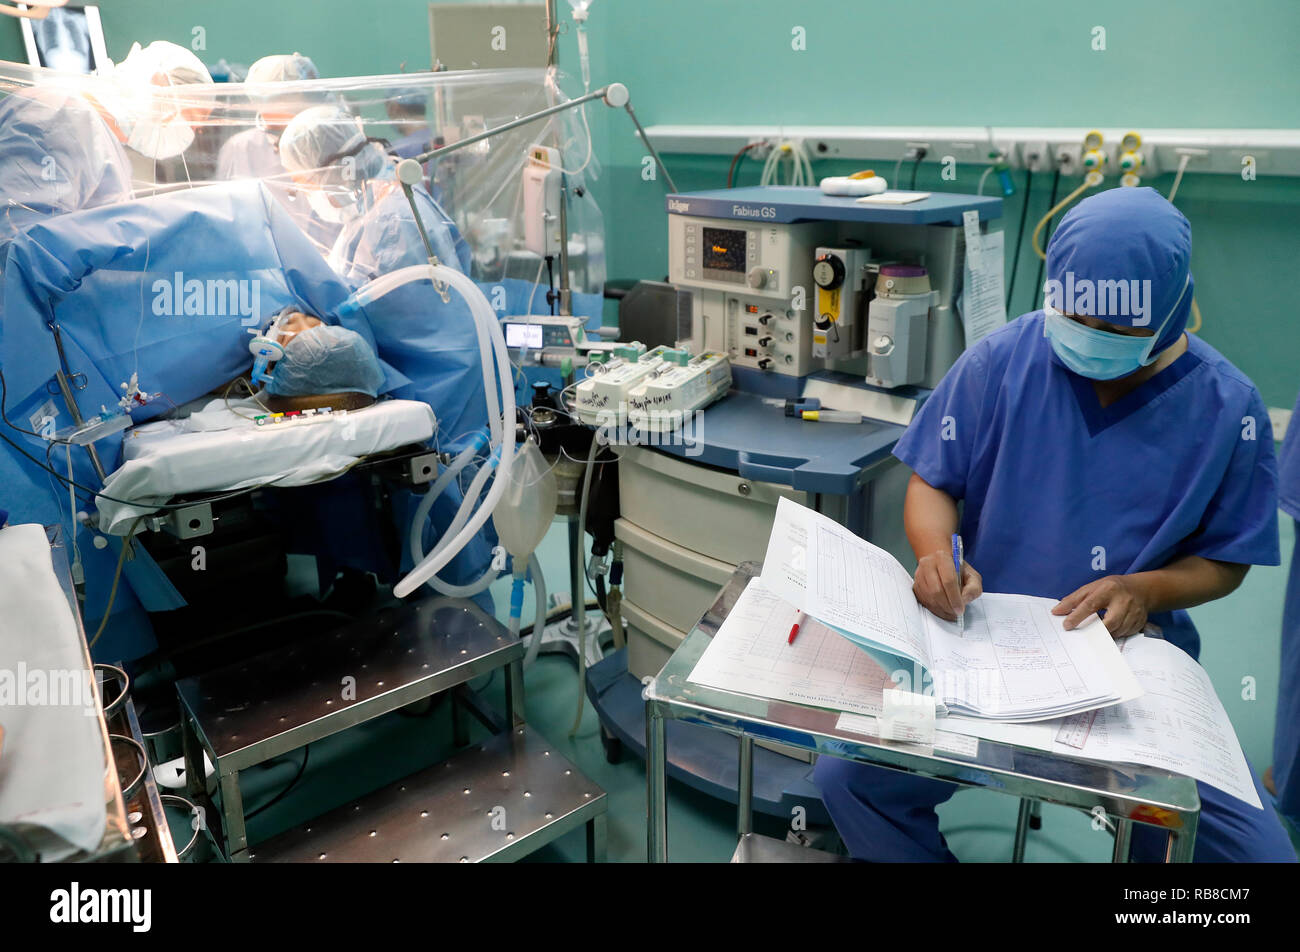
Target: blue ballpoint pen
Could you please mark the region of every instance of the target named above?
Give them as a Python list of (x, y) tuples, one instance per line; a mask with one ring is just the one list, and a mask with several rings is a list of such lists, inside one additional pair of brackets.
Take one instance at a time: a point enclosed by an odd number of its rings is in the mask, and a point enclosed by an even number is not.
[[(954, 566), (956, 573), (959, 590), (960, 593), (962, 564), (964, 557), (964, 548), (960, 533), (953, 533), (952, 538), (952, 551)], [(964, 635), (964, 605), (958, 616), (959, 632)]]

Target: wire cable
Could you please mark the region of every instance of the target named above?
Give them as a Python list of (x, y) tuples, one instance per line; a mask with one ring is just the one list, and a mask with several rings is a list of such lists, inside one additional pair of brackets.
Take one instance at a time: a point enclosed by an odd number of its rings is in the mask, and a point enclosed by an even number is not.
[(1100, 184), (1101, 178), (1100, 173), (1091, 172), (1086, 175), (1082, 184), (1049, 210), (1039, 222), (1033, 233), (1033, 247), (1039, 258), (1045, 260), (1046, 256), (1045, 250), (1040, 246), (1039, 239), (1044, 228), (1053, 216), (1071, 203), (1080, 195), (1087, 190)]
[(103, 617), (98, 628), (88, 644), (88, 649), (92, 650), (106, 628), (109, 621), (119, 586), (127, 554), (136, 531), (144, 516), (140, 516), (135, 519), (123, 541)]
[(761, 145), (763, 143), (755, 142), (751, 142), (736, 152), (731, 161), (727, 177), (727, 188), (733, 188), (734, 174), (740, 161), (748, 151)]
[(294, 777), (278, 794), (264, 804), (245, 814), (245, 821), (249, 820), (265, 811), (280, 801), (298, 784), (305, 772), (308, 762), (310, 745), (303, 747), (303, 759)]
[[(1034, 288), (1032, 294), (1037, 295), (1042, 292), (1045, 263), (1045, 257), (1039, 260)], [(1055, 171), (1052, 182), (1052, 186), (1049, 199), (1049, 207), (1055, 204), (1058, 192), (1061, 173), (1058, 165)], [(1037, 303), (1032, 298), (1030, 303)]]
[[(1005, 306), (1005, 310), (1010, 312), (1019, 264), (1033, 181), (1033, 170), (1027, 170), (1023, 203), (1017, 230), (1017, 235)], [(985, 177), (992, 170), (992, 166), (984, 173)]]

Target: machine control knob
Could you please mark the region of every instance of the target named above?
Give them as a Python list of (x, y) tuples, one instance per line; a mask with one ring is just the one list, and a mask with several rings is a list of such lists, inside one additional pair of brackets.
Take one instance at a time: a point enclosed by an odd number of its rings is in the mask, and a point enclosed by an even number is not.
[(843, 261), (836, 255), (827, 253), (817, 257), (813, 270), (814, 281), (821, 289), (832, 290), (841, 286), (844, 282), (846, 275), (846, 269)]
[(794, 342), (794, 334), (791, 332), (787, 332), (785, 335), (786, 342)]
[(787, 364), (794, 364), (794, 359), (793, 355), (787, 354), (784, 359)]
[(764, 347), (768, 347), (771, 345), (773, 338), (770, 336), (764, 336), (758, 340), (758, 345)]
[(758, 368), (765, 370), (769, 370), (773, 362), (771, 358), (763, 358), (758, 361)]
[(881, 335), (873, 342), (872, 353), (877, 356), (888, 356), (894, 350), (894, 341), (889, 335)]
[(748, 273), (747, 278), (747, 282), (750, 287), (756, 290), (762, 289), (767, 286), (769, 277), (769, 270), (761, 267), (754, 267)]
[(769, 313), (762, 315), (759, 319), (759, 323), (764, 326), (768, 324), (774, 318), (774, 314)]

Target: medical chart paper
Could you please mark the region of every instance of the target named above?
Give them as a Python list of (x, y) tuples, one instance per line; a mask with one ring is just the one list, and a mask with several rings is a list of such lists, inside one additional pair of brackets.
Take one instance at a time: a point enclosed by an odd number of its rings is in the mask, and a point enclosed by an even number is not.
[(964, 275), (964, 283), (957, 304), (963, 323), (966, 347), (971, 349), (979, 340), (1006, 324), (1005, 294), (1003, 285), (1004, 263), (1004, 237), (1001, 231), (981, 234), (978, 222), (978, 212), (971, 210), (963, 214), (967, 254)]
[(1056, 720), (1029, 724), (1011, 724), (966, 717), (951, 717), (944, 720), (944, 730), (1086, 759), (1150, 766), (1189, 776), (1223, 791), (1256, 808), (1262, 808), (1236, 733), (1203, 668), (1185, 652), (1164, 640), (1137, 635), (1126, 640), (1121, 653), (1144, 690), (1143, 696), (1109, 708)]
[(1118, 702), (1140, 695), (1142, 689), (1124, 663), (1102, 621), (1095, 619), (1068, 633), (1062, 629), (1063, 619), (1050, 613), (1054, 600), (1028, 596), (986, 594), (967, 607), (966, 632), (920, 608), (913, 595), (911, 577), (894, 558), (823, 515), (784, 498), (780, 499), (761, 576), (768, 589), (864, 648), (880, 650), (917, 662), (933, 681), (932, 691), (951, 711), (993, 718), (1023, 720), (1053, 718)]
[(691, 682), (732, 692), (866, 715), (880, 715), (883, 689), (896, 686), (887, 673), (871, 656), (810, 616), (801, 627), (793, 645), (787, 639), (797, 611), (756, 579), (751, 579), (690, 674)]

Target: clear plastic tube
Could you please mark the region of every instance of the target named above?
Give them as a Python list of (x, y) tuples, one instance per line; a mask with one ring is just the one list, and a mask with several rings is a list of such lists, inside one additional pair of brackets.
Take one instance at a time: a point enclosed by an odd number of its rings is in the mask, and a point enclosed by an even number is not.
[(515, 399), (508, 352), (496, 314), (478, 286), (461, 272), (444, 266), (420, 265), (401, 269), (381, 276), (357, 291), (354, 299), (362, 307), (405, 284), (421, 280), (441, 282), (456, 290), (467, 302), (475, 320), (483, 369), (487, 407), (493, 445), (499, 449), (496, 478), (479, 508), (457, 531), (448, 531), (430, 553), (394, 586), (393, 592), (398, 598), (406, 597), (436, 575), (481, 529), (505, 491), (515, 454)]
[[(443, 535), (440, 545), (444, 545), (463, 527), (482, 492), (482, 488), (493, 469), (492, 464), (486, 464), (476, 473), (455, 516)], [(498, 576), (498, 570), (490, 563), (487, 570), (475, 581), (462, 585), (447, 582), (434, 575), (426, 583), (439, 594), (455, 597), (472, 597), (487, 589)], [(411, 527), (410, 546), (413, 563), (418, 564), (427, 557), (422, 550), (424, 522), (435, 498), (431, 491), (422, 502)], [(432, 553), (436, 555), (441, 549), (436, 546)]]
[[(531, 666), (537, 657), (542, 641), (547, 618), (547, 591), (544, 577), (540, 563), (535, 553), (529, 555), (528, 568), (535, 591), (535, 613), (531, 638), (523, 663), (525, 667)], [(515, 635), (519, 635), (516, 627)]]

